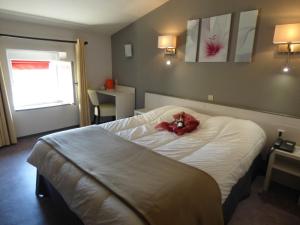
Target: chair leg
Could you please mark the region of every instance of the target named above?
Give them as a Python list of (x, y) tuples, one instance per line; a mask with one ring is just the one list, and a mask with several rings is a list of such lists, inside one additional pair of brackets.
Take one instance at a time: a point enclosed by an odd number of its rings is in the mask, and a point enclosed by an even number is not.
[(98, 113), (97, 120), (97, 124), (100, 124), (100, 118), (101, 120), (100, 116), (101, 118), (100, 112), (100, 108), (101, 107), (97, 106)]

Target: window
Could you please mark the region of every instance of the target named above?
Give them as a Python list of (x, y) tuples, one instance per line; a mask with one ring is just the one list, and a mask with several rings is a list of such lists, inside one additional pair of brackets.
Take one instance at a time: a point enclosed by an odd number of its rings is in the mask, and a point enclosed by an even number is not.
[(7, 54), (9, 66), (12, 87), (13, 101), (15, 110), (31, 109), (68, 104), (74, 104), (74, 93), (72, 69), (72, 63), (67, 61), (59, 61), (60, 52), (31, 51), (25, 50), (7, 50)]

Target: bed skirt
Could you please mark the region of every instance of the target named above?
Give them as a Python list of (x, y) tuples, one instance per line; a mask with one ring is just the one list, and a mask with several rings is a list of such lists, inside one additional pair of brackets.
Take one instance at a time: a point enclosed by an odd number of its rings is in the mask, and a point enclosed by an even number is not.
[[(253, 162), (250, 168), (247, 172), (243, 177), (239, 179), (238, 183), (235, 184), (226, 200), (223, 204), (223, 211), (224, 223), (227, 224), (230, 220), (239, 202), (249, 196), (251, 192), (251, 186), (252, 182), (258, 174), (262, 167), (263, 161), (260, 154)], [(80, 225), (84, 225), (82, 221), (78, 218), (76, 214), (71, 211), (65, 202), (62, 197), (58, 192), (51, 184), (48, 180), (37, 172), (36, 183), (36, 195), (40, 198), (47, 198), (53, 202), (55, 206), (57, 212), (64, 221), (61, 221), (65, 224)]]

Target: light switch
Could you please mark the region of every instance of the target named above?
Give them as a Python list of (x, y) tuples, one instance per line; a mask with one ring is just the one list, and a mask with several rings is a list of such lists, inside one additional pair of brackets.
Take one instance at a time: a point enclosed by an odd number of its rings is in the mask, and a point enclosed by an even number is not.
[(214, 101), (214, 95), (208, 95), (208, 101)]

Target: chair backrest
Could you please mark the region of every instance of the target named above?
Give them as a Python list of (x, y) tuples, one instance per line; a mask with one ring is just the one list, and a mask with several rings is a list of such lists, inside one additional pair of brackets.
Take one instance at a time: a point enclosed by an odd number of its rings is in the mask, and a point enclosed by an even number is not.
[(91, 103), (95, 106), (99, 105), (99, 101), (97, 93), (95, 90), (88, 90), (88, 93)]

